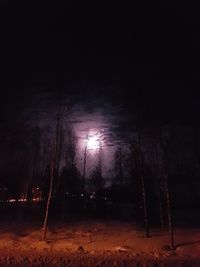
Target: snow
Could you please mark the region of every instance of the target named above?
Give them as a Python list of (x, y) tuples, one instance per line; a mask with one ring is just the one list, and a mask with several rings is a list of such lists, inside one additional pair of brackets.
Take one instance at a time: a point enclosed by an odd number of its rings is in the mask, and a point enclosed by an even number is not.
[(176, 251), (171, 251), (166, 249), (169, 244), (169, 235), (167, 231), (161, 231), (156, 229), (151, 232), (152, 237), (148, 239), (144, 237), (144, 230), (134, 225), (135, 224), (113, 221), (84, 221), (80, 222), (71, 222), (61, 225), (50, 225), (47, 232), (47, 241), (41, 241), (42, 231), (40, 225), (12, 223), (8, 225), (4, 223), (0, 224), (0, 265), (4, 266), (13, 262), (18, 263), (27, 261), (29, 265), (35, 263), (45, 260), (56, 264), (56, 260), (60, 257), (68, 260), (72, 258), (76, 259), (85, 255), (92, 257), (123, 258), (127, 260), (131, 258), (147, 260), (148, 259), (154, 260), (158, 259), (165, 260), (200, 260), (200, 229), (175, 229), (175, 235)]

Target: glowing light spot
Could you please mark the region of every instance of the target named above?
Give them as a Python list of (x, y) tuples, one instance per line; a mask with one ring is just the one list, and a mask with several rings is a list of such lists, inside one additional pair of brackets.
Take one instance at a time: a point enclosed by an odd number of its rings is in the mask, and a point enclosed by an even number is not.
[(94, 150), (98, 149), (100, 145), (99, 143), (99, 139), (97, 135), (92, 135), (94, 136), (88, 136), (87, 143), (87, 148), (93, 150)]

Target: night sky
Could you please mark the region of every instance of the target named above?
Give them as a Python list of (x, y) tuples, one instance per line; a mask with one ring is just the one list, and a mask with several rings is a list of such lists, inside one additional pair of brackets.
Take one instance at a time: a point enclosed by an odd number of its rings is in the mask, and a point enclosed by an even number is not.
[[(158, 188), (161, 193), (160, 201), (164, 201), (167, 194), (167, 182), (169, 189), (173, 211), (188, 211), (188, 217), (193, 215), (193, 210), (199, 216), (200, 187), (200, 92), (200, 17), (195, 2), (182, 0), (168, 1), (94, 1), (2, 0), (0, 4), (0, 64), (1, 68), (0, 87), (0, 201), (2, 189), (6, 188), (6, 194), (3, 198), (20, 199), (25, 196), (27, 200), (31, 196), (33, 188), (40, 188), (45, 202), (48, 195), (50, 178), (53, 186), (49, 196), (54, 196), (52, 203), (52, 217), (58, 218), (57, 206), (62, 197), (68, 206), (74, 194), (77, 205), (73, 212), (78, 215), (85, 212), (82, 200), (83, 193), (86, 200), (93, 201), (90, 194), (96, 192), (96, 204), (105, 195), (116, 207), (108, 210), (112, 218), (122, 218), (118, 211), (118, 201), (132, 203), (137, 211), (139, 218), (144, 206), (144, 194), (146, 189), (148, 211), (152, 220), (159, 214), (157, 202)], [(58, 106), (63, 110), (64, 118), (58, 119)], [(190, 221), (199, 224), (200, 220), (198, 216), (197, 221), (194, 216)], [(187, 223), (187, 217), (182, 216), (179, 220)], [(163, 212), (167, 211), (166, 203), (163, 202)], [(133, 212), (133, 221), (137, 220)]]
[(111, 141), (126, 137), (134, 125), (138, 112), (142, 114), (143, 124), (161, 124), (165, 123), (182, 124), (190, 124), (198, 121), (198, 110), (199, 64), (200, 56), (199, 47), (200, 43), (199, 30), (199, 14), (194, 2), (178, 1), (158, 1), (154, 2), (144, 1), (98, 2), (94, 1), (88, 2), (61, 1), (57, 2), (49, 1), (5, 1), (1, 2), (0, 14), (1, 22), (1, 103), (1, 135), (4, 136), (4, 130), (12, 127), (21, 112), (28, 113), (32, 108), (38, 111), (46, 102), (54, 104), (61, 100), (72, 108), (72, 114), (76, 114), (75, 121), (80, 121), (84, 119), (87, 125), (90, 116), (93, 114), (93, 120), (99, 123), (95, 116), (100, 116), (103, 121), (104, 126), (109, 128), (107, 136), (112, 136)]

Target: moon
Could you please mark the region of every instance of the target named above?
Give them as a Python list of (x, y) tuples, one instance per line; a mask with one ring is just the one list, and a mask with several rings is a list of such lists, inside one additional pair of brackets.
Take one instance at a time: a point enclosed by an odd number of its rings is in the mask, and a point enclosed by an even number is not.
[(99, 149), (100, 145), (100, 143), (99, 139), (97, 135), (91, 135), (93, 136), (88, 136), (87, 141), (87, 148), (91, 150), (95, 150)]

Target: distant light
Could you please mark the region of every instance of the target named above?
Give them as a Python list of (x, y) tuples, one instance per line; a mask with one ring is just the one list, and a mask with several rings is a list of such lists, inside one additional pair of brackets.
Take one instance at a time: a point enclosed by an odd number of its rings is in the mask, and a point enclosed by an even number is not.
[(94, 195), (90, 195), (90, 199), (95, 199), (95, 196)]
[(18, 201), (15, 199), (11, 199), (7, 200), (7, 202), (12, 203)]
[(26, 202), (28, 200), (25, 198), (21, 198), (23, 199), (18, 199), (19, 202)]
[(40, 200), (40, 198), (38, 197), (36, 198), (31, 199), (34, 201), (32, 202), (39, 202)]

